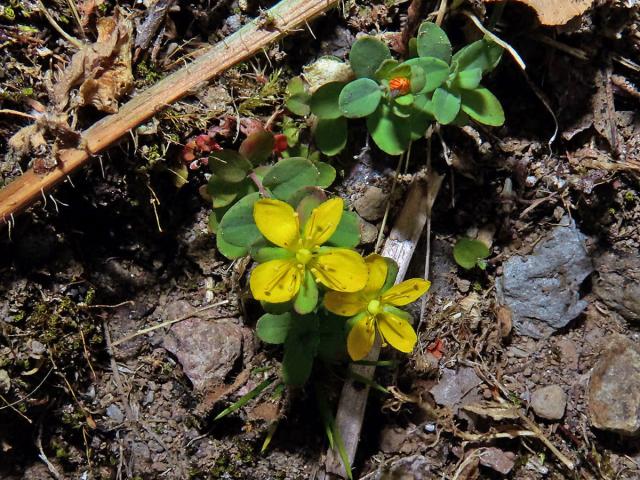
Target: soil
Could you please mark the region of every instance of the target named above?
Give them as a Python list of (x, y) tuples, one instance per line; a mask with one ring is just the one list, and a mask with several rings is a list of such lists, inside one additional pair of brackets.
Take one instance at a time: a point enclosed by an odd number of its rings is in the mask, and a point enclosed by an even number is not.
[[(501, 128), (443, 126), (431, 139), (433, 166), (445, 178), (433, 209), (431, 249), (421, 239), (408, 275), (422, 277), (427, 254), (433, 284), (419, 328), (419, 344), (409, 357), (382, 351), (400, 366), (378, 369), (376, 381), (391, 393), (371, 391), (354, 471), (355, 478), (640, 479), (640, 444), (635, 436), (593, 426), (589, 403), (591, 372), (620, 335), (638, 343), (638, 250), (640, 246), (640, 121), (638, 113), (640, 70), (640, 14), (637, 2), (601, 1), (563, 27), (539, 26), (534, 11), (518, 3), (507, 3), (495, 30), (526, 61), (525, 73), (507, 53), (487, 84), (504, 105), (507, 121)], [(204, 169), (190, 170), (187, 184), (179, 185), (175, 171), (183, 172), (182, 144), (238, 112), (243, 124), (267, 120), (281, 101), (287, 80), (323, 54), (344, 58), (358, 33), (383, 33), (390, 38), (405, 28), (407, 14), (434, 12), (440, 2), (348, 2), (312, 24), (313, 33), (298, 31), (259, 57), (232, 69), (197, 93), (176, 103), (103, 154), (2, 231), (0, 265), (0, 479), (299, 479), (314, 478), (324, 461), (327, 445), (312, 389), (267, 390), (255, 400), (218, 422), (215, 416), (278, 370), (280, 350), (259, 342), (252, 331), (261, 308), (248, 297), (248, 261), (231, 262), (216, 251), (215, 237), (208, 230), (209, 207), (198, 192), (206, 182)], [(542, 335), (525, 335), (513, 310), (497, 290), (510, 259), (531, 257), (567, 221), (580, 233), (588, 272), (576, 281), (565, 280), (554, 288), (580, 303), (574, 314)], [(53, 67), (66, 65), (75, 51), (38, 11), (38, 1), (11, 2), (13, 17), (0, 5), (1, 109), (34, 114), (49, 106)], [(124, 101), (177, 68), (204, 44), (222, 39), (271, 5), (260, 2), (168, 2), (168, 12), (133, 59), (134, 84)], [(331, 160), (340, 174), (335, 190), (366, 219), (364, 251), (370, 253), (385, 210), (379, 204), (391, 199), (390, 220), (399, 212), (412, 177), (425, 173), (427, 141), (415, 142), (407, 169), (393, 188), (395, 162), (368, 142), (364, 128), (351, 128), (348, 151)], [(80, 5), (85, 37), (96, 40), (96, 18), (115, 13), (115, 1), (55, 1), (45, 7), (67, 33), (83, 38), (69, 5)], [(0, 112), (0, 184), (5, 184), (40, 159), (9, 155), (8, 140), (31, 119)], [(465, 270), (455, 264), (452, 251), (458, 237), (479, 235), (492, 243), (486, 269)], [(456, 45), (463, 45), (478, 33), (459, 9), (446, 14), (444, 26)], [(68, 124), (81, 131), (105, 115), (92, 107), (70, 102)], [(143, 26), (154, 2), (124, 1), (117, 4)], [(545, 274), (551, 279), (568, 279), (561, 249)], [(473, 1), (464, 6), (488, 23), (496, 4)], [(199, 316), (118, 342), (143, 329), (190, 314), (203, 308)], [(502, 399), (525, 417), (486, 413)], [(618, 379), (622, 392), (632, 377)], [(271, 444), (261, 453), (264, 440), (272, 434)], [(234, 134), (221, 142), (234, 147)], [(420, 319), (420, 302), (411, 311)], [(340, 382), (328, 396), (336, 399)]]

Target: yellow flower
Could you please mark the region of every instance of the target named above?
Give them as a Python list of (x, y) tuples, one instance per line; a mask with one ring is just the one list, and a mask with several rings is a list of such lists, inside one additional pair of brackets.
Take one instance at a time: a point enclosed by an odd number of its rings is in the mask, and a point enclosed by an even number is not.
[(317, 282), (332, 290), (343, 292), (355, 292), (363, 288), (367, 280), (367, 268), (363, 258), (355, 251), (343, 248), (321, 247), (335, 232), (343, 213), (343, 199), (334, 198), (324, 202), (314, 209), (301, 230), (298, 215), (290, 205), (282, 201), (274, 199), (261, 199), (255, 203), (253, 215), (257, 227), (265, 238), (280, 248), (272, 248), (271, 259), (259, 265), (253, 270), (250, 280), (250, 288), (255, 299), (275, 303), (287, 302), (297, 295), (302, 285)]
[(407, 353), (412, 351), (418, 338), (409, 321), (409, 314), (397, 308), (415, 301), (429, 289), (430, 282), (420, 279), (410, 279), (383, 291), (388, 273), (388, 264), (384, 257), (373, 253), (365, 258), (369, 273), (368, 280), (363, 290), (355, 293), (328, 292), (324, 298), (324, 305), (330, 311), (338, 315), (351, 317), (352, 326), (347, 339), (347, 349), (351, 358), (356, 361), (365, 358), (374, 344), (376, 329), (380, 335), (384, 346), (388, 343), (399, 351)]

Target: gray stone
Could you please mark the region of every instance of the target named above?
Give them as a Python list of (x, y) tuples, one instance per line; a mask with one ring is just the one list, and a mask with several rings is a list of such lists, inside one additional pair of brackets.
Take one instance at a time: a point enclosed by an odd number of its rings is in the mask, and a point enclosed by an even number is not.
[(513, 315), (513, 325), (517, 333), (535, 338), (543, 338), (549, 336), (556, 330), (565, 326), (586, 308), (587, 302), (581, 299), (579, 291), (581, 283), (593, 270), (592, 263), (584, 244), (585, 236), (578, 230), (573, 221), (564, 218), (561, 226), (554, 228), (546, 238), (536, 246), (531, 254), (525, 257), (516, 256), (509, 259), (503, 266), (503, 275), (496, 282), (497, 292), (500, 303), (509, 307)]
[(610, 308), (630, 322), (640, 322), (640, 257), (637, 251), (629, 253), (615, 252), (617, 253), (608, 252), (600, 256), (596, 261), (596, 273), (593, 284), (593, 292)]
[(516, 455), (512, 452), (507, 452), (494, 447), (490, 447), (485, 449), (480, 456), (480, 464), (490, 468), (504, 475), (506, 475), (512, 470), (515, 465), (515, 461)]
[(121, 410), (116, 404), (113, 404), (108, 407), (107, 406), (106, 412), (107, 416), (117, 423), (122, 423), (124, 420), (124, 415)]
[(559, 420), (564, 416), (567, 400), (567, 396), (563, 389), (557, 385), (550, 385), (538, 389), (533, 392), (531, 399), (531, 405), (534, 411), (537, 416), (549, 420)]
[(591, 424), (596, 428), (613, 432), (628, 436), (634, 436), (640, 434), (640, 346), (621, 335), (615, 335), (610, 341), (610, 347), (598, 360), (591, 374), (588, 390), (588, 411)]
[(371, 480), (389, 480), (393, 479), (406, 480), (426, 480), (434, 478), (435, 472), (430, 471), (433, 461), (421, 455), (415, 455), (402, 458), (389, 465), (384, 465), (378, 468), (371, 476)]
[(201, 391), (215, 383), (222, 383), (242, 353), (243, 339), (242, 326), (225, 320), (210, 321), (200, 318), (193, 318), (174, 324), (169, 332), (163, 339), (163, 346), (176, 357), (182, 366), (184, 373), (192, 383), (195, 389)]
[(476, 375), (474, 369), (469, 367), (464, 367), (457, 370), (445, 368), (442, 371), (442, 377), (438, 383), (430, 391), (433, 396), (435, 401), (440, 405), (452, 407), (456, 413), (460, 407), (474, 402), (480, 399), (476, 387), (482, 383), (481, 379)]
[(373, 186), (368, 186), (363, 195), (354, 202), (354, 207), (360, 216), (366, 220), (371, 221), (380, 220), (383, 216), (386, 208), (387, 196), (380, 188)]

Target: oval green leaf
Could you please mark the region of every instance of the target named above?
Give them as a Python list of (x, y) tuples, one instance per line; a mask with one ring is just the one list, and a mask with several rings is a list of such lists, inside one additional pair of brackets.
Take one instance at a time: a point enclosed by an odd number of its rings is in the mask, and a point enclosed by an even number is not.
[(419, 57), (408, 60), (403, 63), (413, 66), (419, 67), (424, 71), (425, 81), (423, 88), (418, 92), (421, 93), (430, 92), (441, 86), (447, 79), (449, 75), (449, 65), (441, 59), (431, 57), (421, 58)]
[(317, 304), (319, 294), (317, 285), (310, 270), (306, 270), (304, 279), (296, 296), (294, 302), (294, 310), (300, 314), (307, 314), (312, 312), (315, 308)]
[(316, 145), (321, 152), (328, 156), (335, 156), (345, 148), (347, 141), (347, 119), (343, 117), (330, 120), (324, 119), (320, 119), (317, 124), (314, 133)]
[(462, 91), (462, 110), (472, 118), (477, 121), (483, 124), (493, 126), (500, 126), (504, 124), (505, 118), (503, 109), (498, 99), (486, 88), (480, 88), (473, 90), (468, 90)]
[(348, 84), (343, 88), (339, 96), (339, 107), (342, 114), (348, 118), (360, 118), (369, 115), (375, 111), (382, 97), (382, 92), (378, 83), (371, 79), (367, 78), (359, 78)]
[(467, 238), (460, 238), (457, 242), (453, 250), (454, 259), (462, 268), (469, 269), (475, 267), (479, 260), (487, 258), (490, 254), (489, 248), (482, 242), (478, 240)]
[(367, 118), (367, 128), (377, 146), (385, 152), (391, 155), (399, 155), (407, 149), (411, 141), (411, 126), (407, 118), (403, 118), (393, 115), (392, 110), (386, 102), (381, 102), (377, 110)]
[(259, 130), (250, 134), (240, 145), (238, 152), (250, 161), (252, 165), (256, 166), (266, 161), (272, 154), (274, 146), (274, 135), (270, 132), (263, 130)]
[(420, 57), (432, 57), (437, 58), (449, 63), (452, 57), (452, 47), (447, 35), (439, 26), (431, 22), (423, 22), (419, 29), (417, 37), (417, 52)]
[(253, 210), (254, 204), (261, 196), (257, 193), (253, 193), (242, 198), (227, 211), (221, 220), (218, 231), (218, 239), (222, 238), (225, 243), (241, 247), (247, 248), (263, 237), (262, 236), (255, 223), (253, 216)]
[(468, 45), (457, 52), (452, 59), (452, 63), (457, 63), (458, 71), (480, 68), (483, 73), (493, 70), (497, 65), (501, 58), (503, 50), (501, 46), (487, 39), (482, 39)]
[(284, 343), (291, 327), (292, 319), (291, 314), (287, 312), (279, 315), (266, 313), (259, 318), (256, 327), (256, 331), (257, 335), (263, 342), (271, 344), (280, 344)]
[(451, 92), (443, 88), (437, 88), (434, 93), (432, 99), (432, 105), (435, 117), (438, 122), (444, 125), (451, 123), (456, 117), (459, 111), (460, 111), (461, 99), (460, 95), (454, 92)]
[(353, 212), (348, 211), (344, 211), (340, 221), (336, 230), (327, 243), (336, 247), (349, 248), (355, 248), (360, 242), (360, 219), (358, 215)]
[(482, 78), (482, 70), (479, 68), (473, 68), (465, 70), (458, 71), (453, 80), (452, 85), (454, 89), (463, 90), (469, 90), (476, 89), (479, 85)]
[(312, 96), (310, 102), (311, 113), (312, 113), (321, 119), (334, 119), (342, 116), (339, 106), (338, 100), (341, 92), (346, 83), (342, 82), (330, 82), (320, 87)]
[(238, 183), (245, 179), (248, 171), (252, 168), (251, 164), (244, 156), (237, 152), (232, 150), (222, 150), (211, 154), (209, 158), (209, 165), (211, 172), (217, 176), (223, 181), (233, 183)]
[(263, 180), (263, 185), (271, 190), (275, 197), (282, 200), (286, 200), (297, 190), (303, 187), (311, 185), (315, 185), (320, 175), (319, 171), (311, 161), (307, 159), (294, 157), (281, 160), (273, 166), (265, 176)]
[(356, 40), (353, 44), (349, 54), (349, 59), (352, 69), (358, 78), (374, 78), (375, 73), (381, 65), (384, 60), (391, 58), (391, 54), (387, 45), (381, 41), (371, 36), (364, 36)]

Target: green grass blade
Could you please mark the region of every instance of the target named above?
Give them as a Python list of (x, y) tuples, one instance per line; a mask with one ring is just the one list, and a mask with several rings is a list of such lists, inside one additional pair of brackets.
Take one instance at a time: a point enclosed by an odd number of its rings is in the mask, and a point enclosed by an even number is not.
[(255, 398), (264, 390), (275, 381), (275, 377), (273, 378), (269, 378), (265, 380), (252, 390), (243, 396), (237, 401), (225, 409), (216, 416), (213, 421), (216, 421), (237, 410), (245, 405), (251, 400)]

